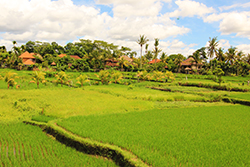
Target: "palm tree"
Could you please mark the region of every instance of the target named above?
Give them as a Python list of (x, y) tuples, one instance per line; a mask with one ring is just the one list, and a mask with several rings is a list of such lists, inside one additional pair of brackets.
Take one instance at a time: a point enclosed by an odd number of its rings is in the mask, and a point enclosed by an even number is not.
[(217, 55), (216, 53), (216, 57), (218, 61), (224, 61), (225, 57), (224, 53), (222, 48), (220, 47), (218, 50)]
[(237, 49), (236, 51), (237, 48), (235, 47), (230, 46), (232, 47), (228, 48), (228, 51), (226, 53), (226, 62), (232, 66), (233, 65), (236, 58)]
[[(140, 46), (141, 48), (141, 57), (142, 58), (142, 50), (143, 45), (147, 43), (149, 41), (146, 36), (142, 35), (141, 34), (137, 42)], [(141, 58), (141, 60), (140, 67), (141, 69), (142, 67), (142, 59)]]
[(75, 79), (79, 80), (76, 82), (82, 85), (80, 86), (83, 87), (83, 84), (86, 82), (90, 82), (90, 80), (89, 80), (87, 75), (81, 75), (77, 78)]
[(127, 67), (129, 63), (126, 59), (125, 60), (123, 56), (119, 61), (119, 65), (122, 71), (124, 68), (125, 65)]
[(46, 83), (45, 77), (45, 73), (44, 73), (41, 71), (34, 71), (33, 74), (32, 81), (28, 82), (31, 83), (36, 83), (37, 85), (37, 89), (39, 89), (39, 84), (40, 82), (45, 83)]
[(109, 71), (103, 70), (102, 70), (98, 73), (100, 74), (95, 74), (101, 81), (103, 85), (106, 84), (108, 84), (110, 80), (110, 75)]
[(119, 83), (121, 79), (122, 81), (123, 77), (123, 76), (121, 72), (118, 71), (114, 73), (111, 75), (111, 77), (114, 81), (116, 85), (117, 81)]
[(7, 84), (8, 86), (8, 90), (10, 86), (12, 87), (17, 84), (15, 81), (16, 78), (18, 78), (18, 76), (15, 76), (18, 74), (11, 72), (9, 72), (5, 75), (4, 80)]
[(213, 56), (217, 54), (217, 49), (219, 42), (218, 40), (217, 42), (217, 37), (215, 37), (211, 39), (211, 36), (209, 39), (208, 54), (208, 56), (211, 58), (215, 57)]
[(211, 39), (211, 36), (209, 39), (208, 54), (208, 55), (211, 59), (215, 56), (213, 55), (217, 55), (217, 51), (218, 49), (217, 48), (219, 44), (219, 41), (217, 41), (217, 37), (215, 37)]
[(167, 57), (168, 57), (166, 53), (164, 52), (162, 53), (160, 58), (162, 62), (166, 63)]
[(197, 51), (192, 54), (194, 55), (188, 56), (193, 58), (192, 63), (195, 63), (196, 67), (196, 70), (198, 70), (198, 64), (200, 64), (202, 60), (201, 61), (201, 57), (198, 51)]
[(61, 84), (61, 88), (62, 87), (64, 83), (69, 83), (69, 79), (68, 81), (69, 76), (63, 71), (59, 72), (55, 77), (56, 77), (56, 81), (54, 82), (59, 83)]
[(178, 67), (178, 72), (180, 72), (181, 64), (185, 58), (182, 54), (177, 54), (175, 59), (174, 62)]
[(145, 54), (147, 54), (148, 50), (148, 48), (149, 44), (146, 44), (145, 47)]
[(155, 53), (154, 57), (155, 61), (155, 71), (156, 69), (156, 63), (158, 54), (159, 54), (162, 50), (158, 48), (159, 44), (159, 39), (157, 38), (155, 38), (155, 43), (154, 44), (155, 48), (153, 52)]

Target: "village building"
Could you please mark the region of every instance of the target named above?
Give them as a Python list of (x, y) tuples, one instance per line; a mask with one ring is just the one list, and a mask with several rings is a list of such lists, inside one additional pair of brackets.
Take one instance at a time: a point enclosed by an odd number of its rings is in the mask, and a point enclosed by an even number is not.
[(130, 63), (134, 62), (133, 61), (133, 59), (128, 57), (128, 56), (123, 55), (123, 56), (120, 57), (119, 60), (123, 59), (122, 58)]
[(185, 60), (181, 63), (181, 71), (186, 73), (187, 74), (192, 73), (193, 70), (195, 70), (199, 71), (202, 67), (203, 64), (201, 63), (195, 64), (197, 63), (193, 61), (195, 60), (191, 57)]
[(149, 62), (148, 63), (148, 64), (152, 64), (161, 62), (161, 60), (159, 59), (154, 59)]
[(30, 53), (27, 51), (25, 52), (18, 57), (21, 58), (24, 65), (34, 65), (36, 62), (36, 58), (34, 57), (35, 53)]
[(119, 65), (118, 66), (118, 61), (113, 59), (108, 59), (106, 60), (105, 61), (105, 66), (108, 67), (118, 67)]
[[(71, 58), (77, 59), (81, 59), (79, 56), (75, 55), (70, 55)], [(57, 56), (61, 58), (62, 58), (68, 55), (64, 54), (61, 54)]]

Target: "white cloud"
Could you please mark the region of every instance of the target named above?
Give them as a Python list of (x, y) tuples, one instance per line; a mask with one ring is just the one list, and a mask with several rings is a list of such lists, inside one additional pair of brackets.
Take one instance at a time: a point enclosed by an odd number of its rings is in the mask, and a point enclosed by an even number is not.
[(222, 34), (226, 35), (234, 33), (236, 33), (236, 36), (241, 36), (246, 37), (250, 39), (250, 28), (249, 30), (250, 24), (250, 12), (243, 12), (239, 13), (233, 12), (232, 13), (228, 13), (223, 19), (220, 24), (220, 30), (222, 33)]
[(219, 11), (229, 10), (235, 8), (239, 8), (239, 7), (243, 8), (247, 8), (250, 7), (250, 2), (249, 2), (242, 4), (243, 3), (239, 3), (228, 6), (223, 6), (219, 8), (221, 10)]
[(187, 57), (193, 53), (196, 50), (191, 48), (197, 45), (196, 44), (192, 44), (188, 45), (182, 42), (183, 41), (176, 40), (172, 40), (174, 41), (170, 41), (164, 42), (166, 41), (160, 41), (160, 48), (161, 48), (164, 53), (165, 51), (168, 55), (175, 54), (179, 54), (179, 53), (185, 56), (186, 57)]
[[(220, 47), (225, 49), (226, 50), (231, 46), (228, 40), (222, 39), (220, 41), (219, 39), (218, 48), (220, 48)], [(207, 45), (208, 47), (208, 42)]]
[[(168, 15), (161, 15), (160, 12), (162, 10), (163, 4), (171, 2), (171, 0), (140, 0), (136, 1), (132, 0), (97, 0), (97, 4), (103, 4), (112, 6), (113, 12), (113, 16), (110, 16), (106, 13), (100, 13), (100, 9), (93, 7), (83, 6), (78, 6), (74, 5), (72, 0), (59, 0), (55, 1), (49, 0), (0, 0), (0, 33), (0, 40), (5, 42), (15, 40), (20, 45), (30, 40), (35, 41), (46, 41), (50, 42), (55, 41), (62, 44), (70, 40), (76, 40), (80, 37), (93, 40), (97, 39), (102, 40), (122, 46), (126, 46), (138, 52), (140, 48), (136, 42), (140, 34), (145, 34), (150, 40), (151, 49), (153, 47), (154, 37), (163, 40), (169, 37), (174, 37), (188, 33), (191, 30), (183, 26), (177, 26), (175, 21), (171, 20)], [(169, 47), (165, 46), (163, 41), (162, 44), (162, 50), (166, 49), (167, 53), (176, 53), (189, 54), (190, 50), (193, 46), (184, 44), (183, 42), (174, 40), (175, 41), (169, 42)]]
[(250, 53), (250, 44), (240, 44), (242, 45), (237, 45), (236, 47), (238, 51), (243, 51), (243, 53), (248, 54), (246, 53)]
[(29, 36), (29, 40), (40, 40), (44, 39), (51, 40), (71, 40), (75, 38), (79, 35), (83, 36), (84, 35), (89, 34), (94, 36), (99, 32), (105, 27), (105, 20), (110, 18), (106, 13), (100, 14), (99, 10), (92, 7), (80, 6), (75, 6), (71, 0), (60, 0), (56, 1), (46, 0), (17, 0), (13, 4), (14, 0), (10, 1), (5, 0), (0, 2), (0, 11), (4, 11), (0, 13), (0, 31), (5, 33), (1, 36), (10, 40), (25, 41)]
[(234, 12), (215, 14), (209, 15), (208, 17), (204, 18), (204, 22), (212, 23), (213, 22), (220, 21), (219, 30), (222, 34), (223, 35), (236, 34), (236, 36), (243, 37), (248, 37), (246, 38), (250, 39), (250, 13), (249, 11), (245, 11), (239, 12), (235, 11)]
[(207, 14), (213, 13), (215, 11), (212, 7), (208, 7), (202, 3), (196, 2), (197, 1), (185, 0), (178, 0), (174, 2), (178, 5), (179, 9), (178, 9), (168, 15), (171, 17), (191, 17), (195, 16), (202, 17)]

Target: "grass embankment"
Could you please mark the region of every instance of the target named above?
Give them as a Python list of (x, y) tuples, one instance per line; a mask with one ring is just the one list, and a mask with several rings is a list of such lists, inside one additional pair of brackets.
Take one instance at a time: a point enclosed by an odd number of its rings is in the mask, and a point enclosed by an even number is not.
[(16, 123), (6, 124), (0, 123), (0, 166), (7, 167), (12, 166), (16, 167), (31, 166), (87, 166), (85, 167), (94, 166), (92, 167), (101, 166), (115, 166), (117, 165), (110, 160), (99, 157), (90, 156), (77, 151), (71, 147), (67, 147), (64, 145), (52, 139), (45, 135), (40, 128), (29, 125), (26, 125), (22, 123)]
[(126, 150), (114, 145), (106, 144), (93, 140), (76, 135), (59, 126), (54, 122), (56, 121), (51, 121), (47, 123), (48, 124), (34, 121), (24, 121), (24, 123), (33, 125), (41, 127), (46, 133), (54, 137), (58, 141), (67, 146), (74, 148), (78, 151), (92, 155), (105, 157), (113, 160), (116, 164), (120, 166), (135, 167), (148, 167), (148, 165), (139, 159), (137, 156), (130, 152)]
[(114, 114), (99, 116), (91, 116), (85, 117), (83, 116), (73, 117), (59, 121), (58, 124), (64, 127), (72, 132), (81, 136), (100, 141), (104, 143), (108, 143), (120, 146), (130, 150), (152, 166), (224, 166), (250, 166), (250, 142), (249, 140), (250, 136), (248, 132), (250, 128), (250, 109), (246, 106), (236, 105), (234, 106), (218, 106), (198, 108), (188, 108), (161, 110), (153, 110), (142, 112), (133, 112), (125, 114)]

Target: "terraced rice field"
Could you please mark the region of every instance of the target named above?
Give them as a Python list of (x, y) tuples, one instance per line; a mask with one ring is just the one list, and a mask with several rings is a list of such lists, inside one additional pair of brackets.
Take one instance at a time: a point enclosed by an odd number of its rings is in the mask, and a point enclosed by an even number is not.
[(5, 167), (9, 167), (39, 166), (43, 167), (52, 166), (87, 166), (85, 167), (94, 166), (94, 167), (101, 166), (117, 166), (112, 161), (105, 159), (84, 154), (62, 144), (45, 135), (39, 127), (35, 127), (30, 125), (26, 125), (22, 123), (4, 124), (0, 123), (0, 166)]
[(231, 106), (218, 106), (197, 108), (186, 108), (162, 110), (152, 110), (141, 112), (135, 112), (124, 114), (114, 114), (102, 116), (91, 116), (85, 117), (83, 116), (73, 117), (59, 121), (58, 124), (76, 134), (106, 143), (117, 145), (130, 150), (146, 162), (153, 166), (161, 167), (170, 166), (250, 166), (250, 136), (249, 132), (250, 126), (250, 111), (249, 106), (233, 105)]

